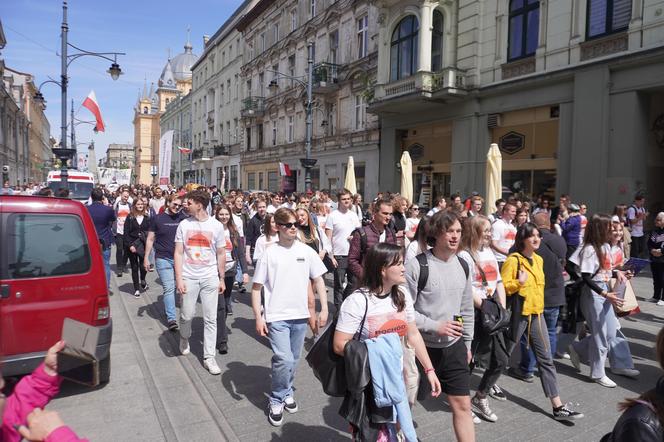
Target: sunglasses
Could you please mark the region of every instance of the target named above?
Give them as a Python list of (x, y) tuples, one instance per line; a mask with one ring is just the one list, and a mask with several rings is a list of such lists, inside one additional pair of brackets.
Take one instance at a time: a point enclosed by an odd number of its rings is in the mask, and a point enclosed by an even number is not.
[(412, 207), (411, 210), (415, 211), (419, 211), (421, 209), (418, 207)]
[(294, 227), (298, 227), (299, 224), (296, 222), (290, 222), (286, 223), (276, 223), (280, 226), (290, 229)]

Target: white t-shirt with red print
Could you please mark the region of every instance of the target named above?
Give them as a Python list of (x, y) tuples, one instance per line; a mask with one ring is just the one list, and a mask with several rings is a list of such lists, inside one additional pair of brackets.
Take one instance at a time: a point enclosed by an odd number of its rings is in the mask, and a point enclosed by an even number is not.
[(406, 288), (400, 288), (405, 297), (405, 309), (398, 313), (389, 295), (381, 297), (363, 290), (357, 290), (345, 299), (340, 309), (336, 330), (353, 335), (358, 332), (366, 309), (366, 319), (360, 335), (360, 340), (370, 339), (386, 333), (396, 333), (402, 337), (407, 335), (408, 324), (415, 321), (414, 309), (412, 299)]
[[(498, 264), (494, 254), (489, 248), (486, 248), (476, 253), (476, 263), (469, 252), (465, 251), (458, 252), (458, 256), (463, 259), (468, 263), (472, 282), (473, 294), (477, 294), (483, 299), (493, 295), (495, 293), (498, 283), (502, 283), (502, 280)], [(486, 279), (486, 286), (484, 283), (481, 273), (477, 267), (481, 268)]]
[(118, 203), (116, 207), (116, 219), (117, 217), (116, 226), (117, 226), (116, 230), (118, 234), (123, 235), (124, 233), (124, 225), (129, 214), (130, 214), (131, 208), (130, 204)]
[(185, 279), (197, 280), (198, 279), (206, 279), (218, 275), (216, 252), (218, 248), (224, 248), (226, 238), (223, 226), (219, 221), (212, 217), (208, 217), (206, 221), (199, 221), (192, 217), (183, 220), (178, 226), (175, 238), (175, 243), (182, 243), (184, 250), (183, 268), (182, 275)]
[(588, 222), (587, 217), (583, 215), (579, 215), (581, 220), (580, 223), (579, 240), (579, 244), (582, 244), (584, 240), (585, 230)]
[(595, 276), (593, 276), (592, 280), (597, 282), (608, 283), (611, 278), (613, 269), (611, 248), (609, 244), (607, 243), (602, 245), (602, 254), (605, 256), (601, 265), (595, 249), (590, 245), (584, 245), (578, 248), (570, 257), (570, 261), (578, 265), (579, 265), (581, 273), (588, 273)]
[[(497, 242), (498, 247), (504, 250), (509, 250), (514, 244), (517, 230), (514, 225), (500, 218), (495, 221), (492, 226), (492, 240)], [(504, 262), (507, 256), (493, 249), (494, 256), (498, 262)]]
[(235, 265), (235, 261), (233, 257), (233, 245), (231, 237), (231, 233), (229, 229), (224, 229), (224, 235), (225, 239), (224, 246), (226, 254), (225, 255), (225, 271), (228, 271), (234, 268)]
[(624, 252), (622, 247), (619, 243), (615, 245), (611, 245), (611, 263), (613, 269), (618, 268), (623, 266), (624, 262)]

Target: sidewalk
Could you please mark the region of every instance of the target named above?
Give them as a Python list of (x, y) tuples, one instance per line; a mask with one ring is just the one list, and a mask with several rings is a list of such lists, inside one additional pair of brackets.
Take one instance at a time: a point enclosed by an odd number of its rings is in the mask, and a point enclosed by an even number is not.
[[(293, 415), (285, 415), (283, 427), (276, 428), (267, 423), (266, 410), (271, 352), (266, 339), (256, 336), (248, 294), (235, 294), (241, 302), (233, 304), (234, 315), (229, 317), (229, 354), (216, 356), (223, 374), (213, 377), (202, 366), (202, 319), (194, 319), (190, 356), (178, 356), (176, 336), (164, 329), (160, 287), (155, 281), (156, 272), (147, 277), (151, 287), (139, 300), (132, 297), (129, 274), (122, 277), (111, 302), (114, 321), (113, 363), (111, 382), (103, 388), (92, 391), (68, 385), (52, 405), (79, 434), (96, 441), (172, 440), (313, 441), (349, 440), (348, 424), (336, 414), (342, 399), (325, 396), (304, 359), (300, 363), (296, 380), (296, 397), (300, 411)], [(575, 423), (557, 422), (551, 418), (549, 401), (544, 396), (539, 382), (527, 384), (505, 375), (498, 382), (508, 395), (508, 402), (490, 401), (499, 419), (497, 423), (483, 422), (476, 426), (477, 440), (507, 441), (596, 440), (611, 429), (619, 415), (615, 405), (625, 397), (633, 397), (652, 387), (660, 375), (652, 353), (655, 336), (664, 323), (664, 309), (644, 300), (650, 298), (651, 284), (650, 278), (636, 278), (634, 284), (643, 313), (622, 320), (623, 331), (628, 336), (635, 363), (641, 374), (638, 380), (612, 376), (619, 387), (612, 389), (601, 387), (573, 369), (569, 361), (556, 360), (561, 397), (582, 411), (587, 417)], [(430, 399), (415, 405), (414, 414), (419, 438), (423, 441), (453, 440), (452, 416), (444, 401)], [(479, 374), (474, 374), (470, 385), (477, 386)]]

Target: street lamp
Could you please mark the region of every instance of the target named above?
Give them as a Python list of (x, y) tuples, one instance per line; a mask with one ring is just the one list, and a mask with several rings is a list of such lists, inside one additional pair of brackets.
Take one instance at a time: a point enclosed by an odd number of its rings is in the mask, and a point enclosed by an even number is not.
[[(269, 70), (267, 71), (295, 81), (306, 88), (307, 94), (307, 99), (305, 112), (306, 118), (305, 147), (305, 158), (301, 158), (300, 162), (305, 171), (305, 192), (309, 194), (312, 190), (311, 170), (315, 165), (317, 160), (311, 158), (312, 119), (312, 96), (313, 74), (313, 43), (309, 42), (307, 45), (308, 57), (307, 61), (308, 67), (307, 80), (306, 82), (300, 79), (277, 71)], [(273, 93), (277, 91), (279, 86), (275, 78), (268, 84), (268, 89)]]
[[(86, 56), (91, 56), (105, 59), (111, 62), (111, 66), (107, 71), (115, 81), (123, 74), (117, 61), (117, 55), (126, 55), (125, 53), (117, 52), (93, 52), (82, 49), (68, 42), (67, 1), (63, 1), (63, 19), (61, 27), (61, 78), (59, 82), (51, 79), (44, 82), (39, 86), (38, 91), (34, 97), (35, 102), (43, 105), (45, 101), (40, 88), (47, 83), (53, 83), (59, 85), (61, 89), (61, 136), (60, 147), (52, 149), (54, 154), (61, 162), (61, 178), (62, 186), (68, 188), (68, 182), (67, 161), (72, 158), (76, 151), (76, 147), (71, 148), (67, 148), (67, 97), (68, 75), (68, 66), (76, 59)], [(77, 51), (68, 56), (68, 48), (70, 47)]]

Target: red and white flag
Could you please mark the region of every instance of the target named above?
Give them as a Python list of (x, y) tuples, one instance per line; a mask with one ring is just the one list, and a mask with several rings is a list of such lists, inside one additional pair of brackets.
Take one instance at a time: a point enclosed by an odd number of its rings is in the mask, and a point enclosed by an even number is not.
[(284, 163), (280, 162), (279, 163), (280, 176), (291, 176), (291, 171), (288, 165)]
[(98, 132), (104, 132), (105, 128), (101, 114), (100, 108), (97, 101), (96, 96), (93, 89), (84, 101), (82, 105), (92, 112), (95, 117), (96, 121), (96, 125), (94, 130)]
[(193, 149), (182, 146), (179, 146), (177, 147), (180, 152), (184, 154), (187, 154), (191, 153), (192, 150)]

